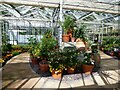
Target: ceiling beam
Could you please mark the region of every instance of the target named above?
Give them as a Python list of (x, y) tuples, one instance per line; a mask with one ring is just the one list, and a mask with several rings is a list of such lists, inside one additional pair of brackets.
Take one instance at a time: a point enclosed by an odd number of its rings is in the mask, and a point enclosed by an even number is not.
[[(67, 9), (78, 10), (92, 12), (98, 12), (105, 13), (116, 14), (120, 14), (120, 11), (114, 9), (114, 10), (102, 8), (96, 8), (98, 7), (94, 8), (96, 7), (81, 6), (77, 4), (76, 5), (74, 4), (75, 5), (71, 4), (73, 3), (67, 4), (64, 3), (63, 5), (63, 9)], [(25, 1), (17, 0), (18, 1), (14, 0), (15, 1), (11, 0), (13, 1), (9, 0), (0, 0), (0, 3), (14, 4), (18, 5), (22, 5), (35, 6), (40, 7), (38, 6), (43, 7), (57, 8), (59, 4), (59, 2), (58, 1), (54, 2), (50, 1), (52, 2), (42, 2), (38, 1), (40, 2), (31, 1), (27, 2), (29, 1)], [(117, 9), (118, 6), (116, 5), (113, 6)], [(94, 3), (97, 4), (99, 3)]]
[[(42, 19), (28, 18), (24, 18), (10, 17), (4, 17), (0, 16), (0, 20), (19, 20), (30, 21), (43, 22), (52, 22), (49, 20)], [(93, 21), (95, 22), (89, 21), (77, 21), (77, 23), (81, 23), (92, 24), (96, 25), (99, 24), (100, 25), (102, 23), (99, 22), (97, 22)], [(103, 23), (105, 25), (114, 25), (112, 24), (117, 25), (118, 25), (118, 23)]]

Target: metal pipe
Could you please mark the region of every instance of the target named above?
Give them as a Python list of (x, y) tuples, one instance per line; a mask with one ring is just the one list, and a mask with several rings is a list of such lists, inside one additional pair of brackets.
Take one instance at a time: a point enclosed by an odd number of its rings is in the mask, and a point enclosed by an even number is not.
[[(63, 22), (63, 15), (62, 11), (63, 7), (62, 4), (63, 6), (63, 0), (60, 0), (60, 12), (59, 19), (60, 17), (60, 22)], [(61, 50), (62, 48), (62, 26), (60, 26), (59, 33), (59, 44)]]
[[(96, 12), (108, 13), (115, 14), (120, 14), (120, 11), (116, 10), (114, 10), (117, 9), (118, 7), (118, 5), (114, 6), (114, 7), (116, 9), (109, 9), (111, 8), (108, 9), (108, 7), (104, 8), (99, 8), (91, 6), (92, 7), (86, 6), (82, 6), (78, 5), (79, 3), (78, 1), (78, 4), (75, 5), (74, 2), (73, 3), (67, 4), (64, 3), (62, 8), (65, 9), (79, 10), (83, 11)], [(55, 2), (50, 1), (52, 2), (39, 2), (31, 1), (27, 2), (29, 1), (25, 1), (17, 0), (18, 1), (14, 0), (15, 1), (11, 0), (13, 1), (9, 0), (1, 0), (0, 3), (12, 4), (21, 5), (37, 6), (45, 7), (56, 8), (57, 8), (59, 3), (60, 2), (55, 1), (57, 2), (53, 1)], [(109, 3), (109, 8), (111, 6), (112, 8), (113, 5), (110, 5)], [(99, 3), (100, 6), (103, 6), (101, 5), (103, 4)], [(96, 4), (98, 5), (98, 3), (93, 3)], [(75, 3), (77, 3), (76, 1)], [(79, 2), (81, 3), (83, 2)]]

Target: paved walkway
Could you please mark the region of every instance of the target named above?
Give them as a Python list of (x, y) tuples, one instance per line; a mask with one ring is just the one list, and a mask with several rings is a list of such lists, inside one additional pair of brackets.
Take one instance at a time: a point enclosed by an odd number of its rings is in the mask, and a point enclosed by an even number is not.
[[(3, 89), (23, 89), (32, 89), (34, 90), (35, 88), (42, 89), (46, 88), (53, 89), (63, 89), (68, 88), (70, 89), (75, 88), (78, 90), (79, 90), (78, 88), (118, 88), (118, 84), (119, 80), (118, 78), (120, 74), (118, 66), (120, 63), (120, 61), (109, 56), (104, 54), (105, 53), (100, 52), (101, 58), (102, 59), (101, 64), (101, 68), (99, 72), (95, 72), (90, 75), (82, 74), (81, 73), (77, 74), (66, 75), (65, 74), (61, 80), (56, 80), (51, 77), (52, 76), (46, 77), (41, 77), (32, 70), (30, 65), (29, 62), (29, 54), (27, 53), (23, 53), (19, 55), (12, 58), (2, 69), (2, 84)], [(109, 90), (111, 89), (107, 89)]]

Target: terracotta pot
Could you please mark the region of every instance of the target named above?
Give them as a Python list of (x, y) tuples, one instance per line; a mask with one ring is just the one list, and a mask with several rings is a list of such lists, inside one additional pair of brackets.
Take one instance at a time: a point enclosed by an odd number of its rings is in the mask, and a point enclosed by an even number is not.
[(82, 65), (83, 72), (86, 74), (91, 74), (94, 67), (94, 65), (84, 65), (86, 64)]
[(41, 62), (39, 64), (40, 71), (43, 72), (47, 72), (49, 69), (49, 64)]
[(72, 38), (72, 33), (68, 33), (69, 37)]
[(55, 79), (60, 79), (62, 76), (62, 70), (52, 70), (52, 77)]
[(70, 38), (71, 37), (67, 34), (63, 34), (65, 35), (62, 35), (63, 42), (69, 42)]
[(35, 65), (39, 63), (37, 59), (38, 58), (31, 58), (31, 61), (33, 65)]
[(68, 67), (67, 70), (68, 75), (69, 74), (73, 74), (75, 71), (75, 67)]
[(75, 37), (72, 37), (71, 40), (71, 42), (75, 42)]
[(101, 48), (101, 51), (104, 51), (104, 48)]
[(114, 52), (110, 52), (110, 55), (113, 56), (114, 56)]
[(85, 45), (83, 41), (79, 38), (77, 39), (76, 40), (76, 48), (78, 49), (82, 47), (86, 48), (85, 47)]

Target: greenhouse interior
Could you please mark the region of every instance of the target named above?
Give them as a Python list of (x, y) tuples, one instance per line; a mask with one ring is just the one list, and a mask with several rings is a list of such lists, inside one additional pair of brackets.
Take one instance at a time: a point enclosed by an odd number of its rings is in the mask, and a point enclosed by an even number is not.
[(99, 89), (112, 90), (120, 90), (120, 79), (119, 81), (120, 70), (119, 66), (120, 62), (120, 30), (119, 26), (120, 20), (120, 9), (119, 11), (120, 0), (0, 0), (0, 90), (19, 89), (17, 90), (26, 89), (43, 89), (47, 90), (58, 89), (63, 89), (65, 90), (74, 89), (78, 90), (87, 88), (93, 90)]

